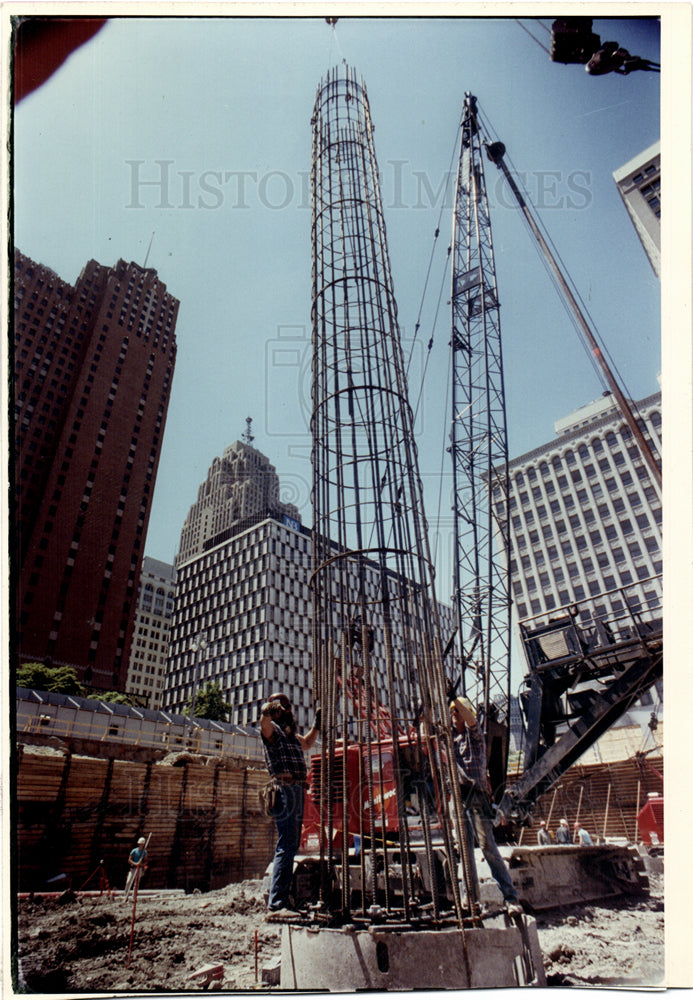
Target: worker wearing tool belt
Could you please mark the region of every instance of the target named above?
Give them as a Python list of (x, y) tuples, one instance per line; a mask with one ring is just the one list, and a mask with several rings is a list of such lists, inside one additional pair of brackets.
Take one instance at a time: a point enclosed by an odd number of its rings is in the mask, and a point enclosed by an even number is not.
[(302, 823), (307, 771), (304, 754), (315, 743), (320, 727), (320, 709), (316, 712), (315, 723), (305, 736), (298, 733), (288, 696), (275, 692), (262, 707), (260, 725), (266, 765), (270, 775), (277, 780), (278, 789), (272, 813), (277, 828), (278, 838), (274, 856), (268, 906), (270, 913), (289, 909), (294, 859), (299, 847)]
[[(498, 849), (493, 832), (493, 818), (488, 791), (487, 762), (485, 739), (470, 703), (466, 698), (458, 697), (450, 701), (449, 705), (452, 725), (454, 733), (453, 740), (457, 769), (470, 844), (474, 843), (475, 837), (494, 878), (500, 889), (509, 911), (514, 912), (520, 909), (518, 896), (507, 867)], [(472, 852), (473, 877), (476, 883), (477, 876)]]

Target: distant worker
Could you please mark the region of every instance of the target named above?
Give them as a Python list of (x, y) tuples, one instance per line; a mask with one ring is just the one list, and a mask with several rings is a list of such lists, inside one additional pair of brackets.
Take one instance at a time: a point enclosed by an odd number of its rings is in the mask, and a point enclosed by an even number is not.
[(585, 66), (586, 72), (590, 75), (604, 75), (611, 72), (625, 75), (637, 70), (659, 72), (660, 68), (658, 64), (650, 60), (631, 55), (627, 50), (620, 47), (617, 42), (608, 41), (604, 43), (591, 57)]
[(570, 831), (567, 819), (562, 818), (556, 831), (555, 838), (555, 843), (562, 845), (570, 845), (572, 842)]
[(145, 837), (140, 837), (135, 848), (130, 853), (128, 859), (129, 868), (126, 880), (124, 895), (125, 902), (127, 901), (137, 878), (139, 884), (147, 867), (146, 862), (147, 857), (146, 842)]
[[(470, 702), (465, 697), (458, 697), (448, 703), (454, 734), (453, 741), (462, 801), (470, 846), (473, 847), (475, 837), (494, 878), (501, 891), (509, 914), (521, 912), (518, 895), (505, 862), (499, 852), (493, 832), (493, 817), (488, 789), (487, 761), (485, 739)], [(473, 877), (477, 879), (472, 850)]]
[(553, 836), (547, 827), (546, 820), (542, 820), (541, 819), (537, 836), (537, 841), (540, 846), (548, 846), (553, 844), (554, 840)]
[(574, 825), (574, 835), (577, 841), (580, 846), (592, 846), (593, 842), (589, 833), (582, 827), (580, 823), (576, 821)]
[(293, 911), (290, 897), (293, 875), (293, 864), (299, 846), (303, 817), (307, 770), (303, 752), (313, 746), (320, 730), (321, 710), (317, 710), (313, 726), (305, 736), (299, 734), (288, 697), (281, 693), (274, 693), (262, 707), (260, 725), (265, 760), (270, 776), (276, 780), (278, 787), (276, 800), (272, 812), (278, 835), (273, 862), (270, 890), (268, 902), (269, 915), (290, 915)]

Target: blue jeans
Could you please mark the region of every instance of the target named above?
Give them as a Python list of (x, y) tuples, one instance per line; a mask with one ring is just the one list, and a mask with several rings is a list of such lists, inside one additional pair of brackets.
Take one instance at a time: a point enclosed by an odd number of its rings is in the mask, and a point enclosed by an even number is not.
[[(506, 864), (497, 847), (493, 831), (492, 813), (488, 797), (484, 792), (474, 786), (471, 790), (463, 787), (461, 792), (470, 845), (474, 844), (475, 837), (493, 876), (506, 902), (518, 902), (518, 896)], [(473, 850), (471, 854), (474, 880), (478, 882)]]
[(304, 789), (302, 785), (295, 784), (280, 786), (275, 807), (272, 812), (278, 832), (278, 838), (274, 856), (268, 906), (271, 911), (290, 906), (290, 893), (292, 884), (294, 859), (299, 847), (302, 826), (304, 802)]

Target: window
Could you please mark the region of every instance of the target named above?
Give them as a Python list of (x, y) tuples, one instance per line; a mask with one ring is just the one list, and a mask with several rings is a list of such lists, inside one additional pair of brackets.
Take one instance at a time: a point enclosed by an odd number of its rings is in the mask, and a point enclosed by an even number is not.
[(605, 528), (605, 535), (608, 540), (614, 540), (618, 537), (616, 529), (614, 525), (606, 525)]
[(632, 533), (633, 529), (631, 521), (628, 519), (624, 519), (618, 522), (624, 535)]
[(558, 558), (558, 553), (556, 547), (551, 545), (547, 547), (547, 553), (550, 560), (553, 561)]
[(542, 497), (542, 492), (541, 488), (537, 486), (532, 489), (532, 494), (534, 499), (539, 501)]
[(532, 482), (536, 481), (537, 477), (537, 473), (535, 468), (532, 467), (527, 470), (527, 476), (529, 481)]
[(605, 480), (605, 486), (609, 492), (615, 492), (617, 488), (615, 479), (611, 477)]
[(571, 542), (568, 540), (564, 540), (561, 544), (561, 548), (564, 554), (569, 555), (573, 551)]

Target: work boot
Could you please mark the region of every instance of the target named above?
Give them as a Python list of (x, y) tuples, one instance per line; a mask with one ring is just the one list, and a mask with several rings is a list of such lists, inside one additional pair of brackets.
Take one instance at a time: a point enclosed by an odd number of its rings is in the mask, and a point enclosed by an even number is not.
[(268, 910), (265, 917), (265, 922), (271, 922), (275, 921), (279, 922), (297, 918), (301, 915), (297, 911), (293, 910), (288, 907), (283, 907), (281, 908)]

